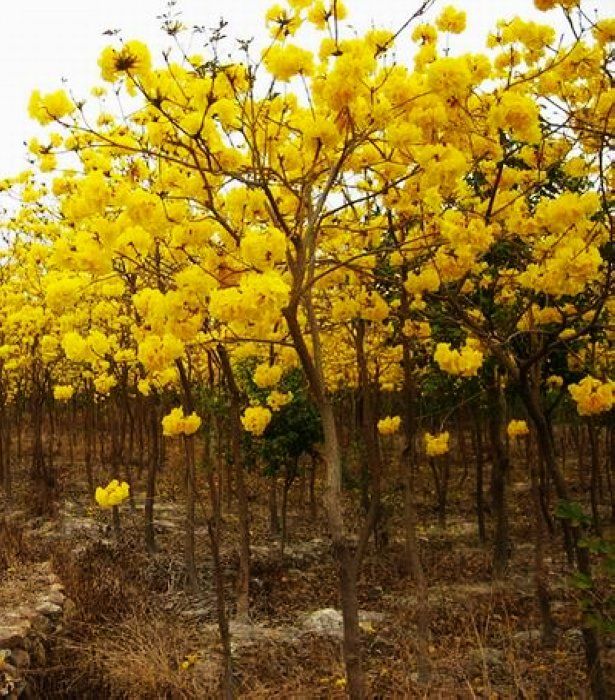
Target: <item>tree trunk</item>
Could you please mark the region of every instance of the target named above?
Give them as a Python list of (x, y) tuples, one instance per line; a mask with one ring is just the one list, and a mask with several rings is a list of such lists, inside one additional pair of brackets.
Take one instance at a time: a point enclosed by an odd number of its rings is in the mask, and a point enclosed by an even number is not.
[(482, 545), (486, 540), (485, 515), (484, 490), (484, 457), (482, 429), (478, 415), (474, 416), (474, 435), (476, 466), (476, 482), (475, 499), (479, 539)]
[(509, 460), (504, 441), (505, 398), (497, 377), (487, 387), (487, 397), (489, 412), (489, 434), (493, 459), (492, 470), (492, 493), (495, 522), (494, 550), (493, 559), (493, 574), (495, 578), (501, 578), (505, 573), (510, 555), (510, 546), (506, 492), (507, 476), (509, 468)]
[(536, 594), (541, 620), (543, 646), (552, 647), (554, 643), (554, 624), (551, 612), (550, 597), (548, 586), (547, 573), (544, 561), (544, 549), (545, 525), (541, 507), (538, 485), (538, 475), (535, 461), (532, 454), (530, 436), (526, 436), (526, 463), (530, 476), (532, 503), (531, 509), (534, 522), (534, 581)]
[(156, 399), (153, 397), (150, 402), (149, 410), (150, 426), (150, 448), (148, 456), (145, 507), (145, 541), (146, 549), (149, 554), (154, 554), (157, 550), (155, 535), (154, 518), (155, 495), (156, 489), (156, 477), (159, 464), (159, 418)]

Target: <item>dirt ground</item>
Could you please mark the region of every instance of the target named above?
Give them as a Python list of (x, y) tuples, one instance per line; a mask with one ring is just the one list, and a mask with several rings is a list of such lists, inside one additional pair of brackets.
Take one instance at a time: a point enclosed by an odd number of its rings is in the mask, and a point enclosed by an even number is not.
[[(378, 551), (372, 546), (364, 564), (359, 590), (366, 673), (371, 698), (588, 698), (577, 589), (570, 586), (563, 548), (557, 535), (547, 542), (547, 563), (557, 635), (555, 646), (546, 650), (540, 641), (538, 612), (533, 592), (533, 552), (526, 482), (512, 480), (509, 486), (513, 551), (506, 579), (492, 582), (490, 545), (480, 545), (467, 482), (461, 490), (458, 475), (454, 473), (447, 528), (438, 530), (426, 472), (419, 491), (420, 545), (428, 582), (431, 613), (430, 682), (419, 685), (415, 652), (415, 587), (405, 572), (401, 521), (391, 515), (387, 522), (388, 544)], [(143, 549), (143, 489), (135, 487), (135, 504), (122, 506), (122, 538), (118, 542), (111, 535), (110, 514), (88, 503), (85, 486), (62, 472), (64, 496), (52, 520), (12, 518), (13, 529), (21, 528), (14, 547), (16, 566), (27, 582), (27, 563), (50, 558), (74, 606), (60, 633), (49, 641), (52, 651), (46, 668), (35, 671), (32, 680), (41, 698), (218, 698), (221, 655), (217, 629), (211, 558), (203, 513), (196, 520), (200, 585), (198, 596), (186, 593), (183, 572), (183, 510), (180, 474), (168, 468), (162, 477), (156, 515), (158, 554), (150, 558)], [(251, 617), (249, 624), (232, 623), (234, 675), (238, 698), (343, 698), (345, 693), (338, 610), (337, 578), (322, 514), (312, 521), (304, 495), (293, 489), (289, 509), (289, 542), (282, 557), (278, 539), (270, 535), (266, 478), (252, 474), (248, 478), (251, 507), (252, 552)], [(234, 504), (223, 512), (223, 561), (231, 620), (238, 547), (237, 513)], [(606, 639), (603, 652), (608, 675), (615, 675), (615, 650), (612, 639)], [(388, 512), (400, 513), (401, 492), (391, 483), (387, 491)], [(330, 628), (313, 627), (314, 612), (329, 609)], [(20, 487), (10, 510), (26, 503), (26, 486)], [(0, 584), (0, 603), (9, 604), (10, 594)]]

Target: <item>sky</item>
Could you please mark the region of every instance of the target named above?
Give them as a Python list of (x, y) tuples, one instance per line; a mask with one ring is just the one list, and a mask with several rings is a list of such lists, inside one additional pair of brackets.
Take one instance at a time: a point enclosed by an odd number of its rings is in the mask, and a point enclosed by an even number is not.
[[(138, 38), (148, 43), (155, 58), (170, 45), (170, 39), (160, 31), (157, 17), (167, 10), (166, 0), (3, 0), (0, 30), (0, 93), (3, 107), (0, 111), (0, 177), (16, 174), (26, 166), (26, 149), (24, 143), (39, 131), (27, 114), (28, 97), (35, 88), (47, 93), (64, 86), (79, 98), (87, 96), (91, 87), (100, 83), (97, 59), (102, 48), (111, 41), (104, 31), (121, 29), (124, 39)], [(437, 0), (429, 16), (433, 18), (449, 3), (468, 12), (468, 28), (462, 36), (452, 37), (451, 51), (481, 51), (488, 32), (499, 18), (509, 18), (515, 15), (551, 24), (564, 32), (563, 22), (558, 12), (541, 13), (534, 9), (532, 0)], [(181, 18), (185, 25), (215, 26), (222, 15), (228, 22), (227, 34), (231, 37), (246, 38), (254, 36), (262, 42), (267, 36), (263, 21), (265, 11), (273, 4), (273, 0), (178, 0), (175, 10), (181, 10)], [(361, 32), (372, 25), (398, 29), (419, 4), (419, 0), (344, 0), (350, 14), (346, 22)], [(410, 51), (410, 29), (399, 40), (398, 45)], [(196, 41), (191, 48), (197, 54), (199, 45)], [(601, 0), (615, 5), (615, 0)]]

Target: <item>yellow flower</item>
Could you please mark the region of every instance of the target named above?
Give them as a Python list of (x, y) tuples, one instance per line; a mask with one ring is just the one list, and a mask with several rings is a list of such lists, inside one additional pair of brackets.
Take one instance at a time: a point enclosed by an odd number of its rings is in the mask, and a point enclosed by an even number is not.
[(436, 20), (436, 25), (438, 29), (444, 32), (456, 33), (460, 33), (464, 31), (466, 27), (466, 13), (451, 6), (446, 6)]
[(170, 437), (181, 435), (191, 435), (198, 431), (202, 422), (200, 417), (194, 412), (188, 416), (184, 416), (183, 409), (179, 407), (174, 409), (162, 419), (163, 435)]
[(253, 406), (246, 409), (241, 419), (242, 424), (245, 430), (256, 436), (261, 436), (265, 431), (271, 420), (272, 414), (269, 409), (261, 406)]
[(263, 389), (270, 388), (278, 384), (282, 377), (283, 369), (280, 365), (270, 365), (266, 363), (262, 363), (257, 366), (254, 372), (253, 379), (257, 387)]
[(596, 378), (588, 375), (577, 384), (571, 384), (568, 389), (577, 406), (578, 415), (593, 415), (609, 411), (611, 410), (615, 401), (615, 382), (611, 381), (603, 382)]
[(76, 109), (75, 105), (63, 89), (43, 96), (37, 89), (32, 94), (29, 103), (28, 110), (30, 116), (41, 124), (45, 125), (62, 118), (72, 113)]
[(438, 343), (434, 354), (434, 358), (441, 370), (453, 375), (468, 377), (476, 376), (483, 363), (483, 354), (480, 350), (472, 346), (476, 344), (468, 340), (465, 345), (460, 351), (451, 349), (450, 343)]
[(74, 387), (70, 385), (55, 385), (53, 391), (54, 399), (60, 401), (69, 401), (74, 394)]
[(274, 411), (278, 410), (292, 401), (293, 397), (292, 392), (287, 392), (285, 393), (274, 390), (269, 395), (267, 399), (267, 403), (270, 408)]
[(546, 379), (546, 383), (549, 388), (553, 389), (557, 389), (563, 386), (564, 381), (562, 377), (558, 375), (551, 375)]
[(524, 436), (529, 434), (529, 429), (525, 420), (511, 420), (507, 427), (507, 433), (509, 437), (514, 438)]
[(117, 479), (113, 479), (106, 487), (97, 487), (95, 494), (95, 499), (99, 506), (103, 508), (109, 508), (120, 505), (130, 496), (130, 491), (128, 483), (124, 482), (120, 483)]
[(428, 432), (425, 433), (425, 443), (427, 455), (431, 457), (440, 456), (447, 453), (449, 450), (449, 432), (447, 431), (434, 436)]
[(388, 416), (380, 420), (379, 420), (377, 425), (378, 431), (381, 435), (391, 435), (397, 432), (401, 424), (401, 420), (400, 416)]
[(299, 74), (306, 75), (310, 75), (313, 71), (313, 56), (310, 52), (298, 46), (291, 44), (286, 44), (282, 46), (276, 44), (272, 46), (265, 51), (263, 60), (265, 65), (274, 78), (287, 82), (294, 76)]
[(149, 50), (145, 44), (137, 40), (130, 40), (119, 51), (111, 47), (106, 47), (103, 51), (98, 62), (103, 80), (109, 82), (113, 82), (118, 78), (121, 73), (127, 73), (133, 76), (143, 77), (149, 73), (151, 69), (151, 59)]

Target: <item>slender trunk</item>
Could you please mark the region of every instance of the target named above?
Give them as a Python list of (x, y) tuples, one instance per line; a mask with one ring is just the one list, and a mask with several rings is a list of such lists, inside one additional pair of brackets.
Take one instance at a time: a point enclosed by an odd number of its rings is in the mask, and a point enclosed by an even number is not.
[(381, 494), (382, 460), (378, 443), (376, 423), (376, 412), (374, 392), (374, 385), (370, 376), (365, 351), (365, 324), (364, 320), (358, 320), (356, 326), (355, 346), (358, 366), (359, 388), (361, 392), (362, 400), (361, 422), (360, 427), (367, 469), (365, 476), (369, 495), (363, 504), (366, 514), (368, 513), (372, 504), (376, 511), (376, 515), (374, 527), (375, 540), (377, 541), (377, 525), (381, 519)]
[[(552, 434), (542, 408), (536, 386), (530, 386), (528, 376), (521, 376), (520, 388), (523, 400), (536, 429), (539, 448), (542, 453), (548, 473), (552, 476), (559, 500), (569, 501), (567, 486), (558, 468), (553, 447)], [(594, 700), (601, 700), (607, 696), (600, 654), (600, 643), (598, 631), (592, 623), (593, 610), (590, 597), (588, 607), (584, 609), (582, 629), (588, 672)], [(572, 557), (572, 563), (576, 560), (578, 571), (591, 580), (591, 566), (588, 548), (581, 546), (579, 529), (563, 519), (562, 524), (564, 531), (567, 555)]]
[[(404, 487), (404, 513), (405, 559), (411, 576), (416, 587), (417, 605), (416, 609), (417, 629), (417, 663), (418, 679), (420, 683), (427, 683), (431, 675), (429, 652), (430, 611), (428, 586), (421, 559), (417, 533), (417, 521), (413, 475), (417, 457), (416, 445), (417, 425), (417, 388), (412, 372), (412, 360), (408, 340), (405, 335), (402, 350), (404, 385), (403, 422), (405, 441), (402, 464)], [(402, 298), (403, 309), (407, 311), (408, 300), (404, 290)]]
[(241, 451), (241, 436), (242, 432), (240, 400), (240, 393), (233, 374), (232, 368), (225, 349), (221, 345), (218, 350), (230, 395), (230, 421), (232, 458), (237, 495), (239, 512), (240, 536), (240, 556), (238, 578), (237, 603), (237, 618), (242, 621), (246, 621), (249, 617), (250, 550), (249, 507), (245, 482)]
[(148, 456), (145, 507), (144, 511), (145, 519), (145, 544), (147, 552), (151, 555), (157, 551), (157, 547), (155, 537), (154, 514), (156, 483), (156, 476), (158, 468), (159, 456), (159, 419), (156, 400), (154, 396), (151, 400), (149, 409), (150, 425), (150, 448)]
[(476, 486), (475, 497), (479, 539), (482, 545), (486, 540), (485, 515), (484, 492), (484, 457), (482, 429), (478, 415), (475, 414), (474, 421), (474, 435), (476, 462)]
[(309, 478), (309, 493), (310, 515), (310, 520), (315, 521), (317, 517), (317, 507), (315, 490), (318, 458), (318, 455), (315, 453), (311, 455), (311, 460)]
[(532, 454), (530, 436), (526, 436), (526, 463), (530, 476), (532, 503), (532, 514), (534, 521), (534, 581), (536, 594), (541, 620), (543, 646), (552, 647), (555, 641), (554, 632), (554, 624), (551, 611), (547, 574), (544, 559), (545, 524), (541, 508), (538, 484), (538, 476), (536, 464)]
[(277, 476), (273, 474), (270, 478), (269, 489), (269, 524), (271, 536), (276, 537), (280, 534), (280, 525), (277, 501)]
[[(196, 565), (195, 546), (195, 513), (196, 491), (195, 446), (194, 434), (183, 436), (185, 471), (185, 489), (186, 495), (184, 556), (187, 581), (189, 589), (195, 592), (198, 588), (198, 577)], [(182, 399), (184, 414), (188, 415), (194, 413), (194, 403), (190, 383), (182, 360), (177, 360), (176, 365), (179, 373), (182, 390)]]
[(489, 434), (493, 459), (492, 470), (492, 489), (493, 507), (495, 518), (495, 528), (493, 562), (493, 574), (495, 578), (501, 578), (505, 573), (509, 561), (510, 546), (506, 492), (507, 476), (509, 468), (509, 460), (504, 441), (505, 401), (504, 395), (497, 377), (487, 387), (487, 396), (489, 411)]
[(593, 526), (595, 532), (599, 537), (601, 534), (601, 527), (599, 510), (598, 483), (600, 469), (599, 456), (599, 443), (596, 426), (591, 418), (587, 426), (590, 446), (590, 463), (591, 467), (590, 480), (590, 497)]
[(615, 523), (615, 477), (614, 473), (615, 461), (615, 430), (612, 425), (606, 428), (605, 443), (607, 458), (605, 465), (605, 469), (611, 513), (610, 518), (610, 523)]
[(450, 471), (449, 466), (449, 460), (446, 454), (437, 460), (433, 458), (429, 458), (429, 464), (434, 478), (434, 482), (436, 493), (436, 506), (438, 521), (438, 526), (442, 529), (446, 529), (446, 514), (447, 498), (449, 475)]
[(282, 499), (282, 513), (281, 526), (280, 549), (281, 558), (283, 557), (286, 543), (287, 541), (287, 520), (288, 498), (289, 491), (293, 481), (293, 477), (288, 472), (288, 466), (283, 486)]
[[(599, 635), (595, 627), (594, 619), (596, 614), (591, 596), (589, 596), (583, 611), (582, 632), (584, 641), (585, 653), (589, 679), (593, 700), (607, 700), (608, 695), (601, 658)], [(577, 542), (577, 559), (579, 572), (584, 575), (587, 579), (591, 579), (591, 568), (589, 550), (585, 547), (579, 547)]]
[(95, 492), (95, 487), (92, 462), (93, 445), (95, 448), (94, 421), (94, 404), (93, 397), (86, 397), (86, 405), (84, 409), (84, 457), (86, 476), (90, 499), (94, 500)]

